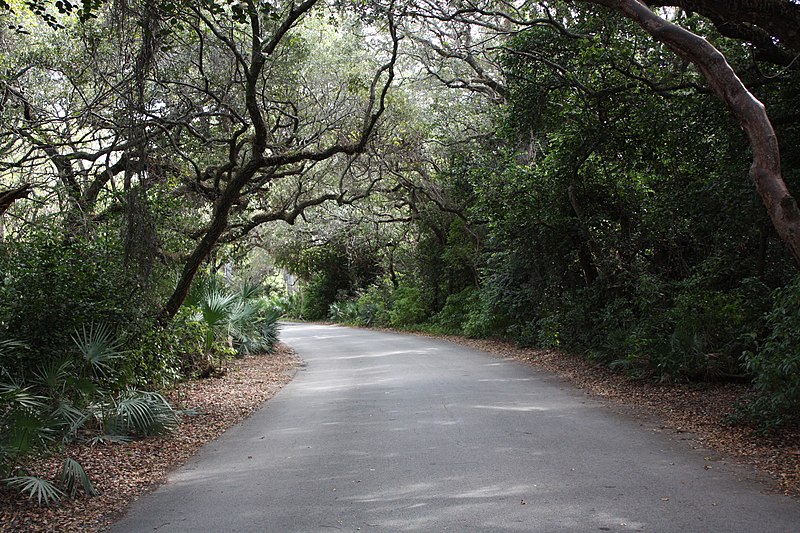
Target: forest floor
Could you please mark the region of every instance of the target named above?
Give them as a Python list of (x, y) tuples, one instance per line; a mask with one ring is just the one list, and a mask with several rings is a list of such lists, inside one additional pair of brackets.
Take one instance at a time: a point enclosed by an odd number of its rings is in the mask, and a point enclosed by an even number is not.
[[(178, 430), (167, 437), (151, 437), (127, 444), (85, 445), (70, 446), (64, 453), (82, 463), (100, 495), (91, 499), (82, 494), (75, 498), (67, 498), (59, 505), (43, 508), (16, 494), (0, 491), (0, 532), (89, 532), (102, 531), (121, 515), (132, 501), (164, 482), (169, 471), (185, 463), (199, 448), (248, 416), (290, 382), (301, 359), (281, 344), (273, 354), (247, 357), (228, 362), (223, 375), (207, 379), (186, 381), (165, 393), (172, 405), (179, 409), (195, 409), (199, 414), (184, 419)], [(31, 468), (32, 472), (54, 480), (65, 454), (36, 462)]]
[[(24, 498), (7, 493), (0, 493), (0, 531), (38, 532), (43, 531), (74, 532), (101, 531), (121, 515), (132, 501), (163, 483), (169, 471), (184, 463), (201, 447), (249, 415), (290, 381), (301, 359), (283, 345), (274, 355), (232, 361), (223, 377), (181, 383), (167, 395), (176, 407), (199, 409), (200, 415), (186, 418), (176, 434), (163, 438), (149, 438), (126, 445), (72, 446), (66, 452), (86, 467), (101, 495), (94, 498), (79, 496), (51, 508), (41, 508)], [(710, 450), (710, 459), (751, 465), (771, 478), (775, 492), (800, 498), (800, 431), (792, 430), (768, 437), (757, 437), (750, 428), (727, 424), (725, 420), (735, 402), (746, 399), (751, 392), (749, 386), (737, 384), (661, 384), (631, 379), (594, 365), (580, 357), (549, 350), (526, 349), (505, 341), (443, 337), (450, 341), (499, 356), (517, 359), (548, 371), (575, 385), (594, 397), (623, 410), (627, 414), (645, 419), (659, 430), (677, 435), (696, 447)], [(38, 462), (33, 472), (54, 477), (61, 457)]]

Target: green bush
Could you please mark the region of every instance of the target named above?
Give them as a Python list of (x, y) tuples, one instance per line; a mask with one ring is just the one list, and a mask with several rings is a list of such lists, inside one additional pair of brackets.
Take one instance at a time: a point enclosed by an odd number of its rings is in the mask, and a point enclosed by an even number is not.
[(628, 332), (621, 350), (626, 360), (623, 366), (635, 375), (653, 377), (663, 381), (711, 381), (740, 378), (744, 372), (740, 360), (741, 354), (747, 347), (747, 339), (752, 337), (760, 318), (753, 314), (745, 299), (749, 292), (746, 286), (726, 291), (712, 290), (690, 280), (677, 283), (666, 289), (670, 292), (671, 302), (667, 299), (659, 303), (640, 304), (635, 316), (626, 318)]
[(267, 297), (267, 301), (270, 307), (281, 313), (281, 315), (293, 318), (301, 318), (302, 314), (302, 295), (298, 292), (294, 292), (283, 295), (272, 294)]
[(135, 293), (124, 282), (114, 251), (95, 241), (58, 242), (59, 236), (32, 235), (28, 242), (0, 245), (0, 337), (13, 338), (24, 342), (35, 356), (18, 359), (2, 359), (0, 363), (11, 375), (20, 376), (30, 372), (38, 363), (50, 359), (58, 359), (73, 348), (71, 335), (86, 324), (101, 322), (119, 328), (134, 325), (140, 320), (143, 312)]
[(392, 308), (389, 312), (389, 322), (392, 327), (403, 327), (421, 324), (429, 317), (430, 313), (429, 307), (424, 300), (422, 292), (418, 287), (410, 286), (399, 286), (392, 294), (393, 303)]
[(335, 302), (329, 306), (329, 314), (328, 318), (332, 321), (343, 324), (355, 325), (359, 324), (360, 320), (359, 305), (357, 300), (347, 300), (343, 301)]
[(358, 320), (358, 325), (382, 327), (390, 325), (391, 294), (386, 286), (376, 284), (371, 286), (357, 298)]
[(448, 296), (442, 309), (432, 319), (432, 323), (443, 331), (448, 333), (459, 334), (464, 332), (465, 324), (469, 316), (471, 308), (479, 298), (477, 289), (474, 287), (468, 287), (457, 293)]
[(608, 364), (633, 376), (668, 381), (712, 381), (744, 378), (745, 371), (740, 361), (741, 353), (750, 346), (760, 327), (764, 296), (769, 293), (758, 280), (746, 279), (736, 286), (722, 290), (712, 288), (717, 285), (713, 277), (702, 272), (684, 280), (666, 282), (655, 275), (643, 275), (636, 279), (634, 289), (629, 295), (610, 300), (606, 296), (588, 291), (582, 302), (571, 301), (567, 306), (567, 316), (581, 315), (580, 321), (572, 320), (570, 332), (581, 322), (585, 332), (580, 344), (594, 361)]
[(228, 319), (227, 330), (229, 341), (238, 356), (254, 354), (261, 354), (272, 353), (278, 341), (279, 319), (282, 315), (281, 311), (272, 307), (267, 300), (261, 298), (249, 299), (242, 299), (241, 294), (234, 306)]
[(541, 348), (558, 348), (561, 344), (561, 329), (560, 318), (558, 314), (553, 314), (539, 319), (536, 323), (537, 336), (536, 345)]
[[(12, 376), (4, 369), (0, 381), (0, 475), (6, 485), (36, 499), (42, 505), (59, 500), (65, 493), (74, 494), (79, 485), (90, 496), (96, 492), (80, 464), (69, 458), (65, 462), (60, 482), (54, 482), (29, 475), (26, 465), (29, 458), (61, 448), (66, 444), (80, 440), (129, 440), (135, 436), (162, 433), (176, 427), (177, 415), (162, 396), (156, 393), (133, 391), (124, 388), (124, 375), (119, 371), (126, 354), (121, 351), (122, 340), (109, 326), (95, 323), (81, 328), (72, 334), (73, 348), (59, 359), (41, 359), (38, 367), (29, 374)], [(0, 344), (4, 358), (9, 352), (28, 349), (23, 344), (5, 339)]]
[(673, 306), (668, 315), (674, 328), (669, 340), (669, 350), (659, 364), (660, 374), (677, 378), (708, 380), (739, 373), (739, 360), (743, 350), (737, 338), (745, 323), (740, 297), (736, 292), (702, 291), (690, 291), (678, 295)]
[(167, 324), (153, 324), (140, 333), (129, 338), (126, 343), (126, 353), (124, 370), (127, 384), (141, 387), (148, 386), (161, 387), (178, 380), (184, 375), (191, 373), (203, 356), (204, 344), (210, 330), (209, 326), (203, 322), (195, 320), (196, 308), (183, 307), (175, 317)]
[(507, 332), (511, 322), (509, 318), (501, 309), (496, 306), (491, 297), (491, 294), (484, 290), (480, 290), (476, 296), (470, 299), (467, 306), (468, 310), (464, 323), (463, 328), (464, 333), (468, 336), (478, 338), (496, 336), (502, 336)]
[(756, 352), (747, 351), (743, 357), (747, 367), (754, 375), (754, 382), (756, 393), (755, 399), (745, 407), (745, 414), (765, 429), (773, 429), (800, 421), (800, 276), (794, 282), (773, 292), (774, 303), (766, 318), (770, 331), (765, 341)]
[(248, 282), (235, 290), (218, 277), (199, 279), (184, 304), (190, 319), (203, 324), (205, 337), (202, 351), (206, 361), (194, 366), (204, 373), (213, 370), (215, 354), (220, 361), (230, 354), (241, 356), (256, 353), (270, 353), (278, 341), (278, 320), (283, 312), (274, 306), (271, 299), (266, 296), (266, 288)]
[(300, 313), (300, 318), (307, 320), (324, 320), (328, 315), (330, 305), (335, 301), (338, 288), (334, 280), (325, 273), (320, 273), (314, 277), (310, 283), (302, 289), (302, 305)]

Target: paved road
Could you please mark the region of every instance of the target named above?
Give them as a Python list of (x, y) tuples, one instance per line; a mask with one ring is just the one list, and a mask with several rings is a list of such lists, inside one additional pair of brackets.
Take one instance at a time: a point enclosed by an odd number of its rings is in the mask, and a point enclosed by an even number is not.
[(322, 325), (287, 325), (282, 336), (307, 362), (294, 381), (257, 413), (206, 448), (156, 492), (141, 499), (113, 532), (336, 532), (452, 531), (457, 532), (589, 532), (612, 531), (684, 532), (800, 532), (800, 502), (766, 493), (748, 471), (705, 460), (704, 454), (604, 407), (556, 380), (525, 366), (436, 340)]

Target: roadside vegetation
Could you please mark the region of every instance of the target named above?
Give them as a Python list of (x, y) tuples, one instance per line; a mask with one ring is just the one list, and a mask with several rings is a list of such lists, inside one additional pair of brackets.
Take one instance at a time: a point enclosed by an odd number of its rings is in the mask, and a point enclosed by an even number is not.
[[(46, 453), (59, 452), (78, 442), (90, 447), (167, 434), (176, 428), (183, 411), (174, 409), (160, 391), (185, 377), (207, 377), (224, 372), (226, 360), (248, 354), (271, 352), (277, 342), (277, 321), (280, 313), (261, 287), (245, 282), (235, 287), (212, 275), (200, 281), (176, 318), (165, 325), (155, 322), (133, 286), (120, 274), (124, 271), (110, 253), (92, 248), (91, 241), (52, 247), (33, 238), (0, 245), (0, 266), (5, 280), (0, 289), (0, 322), (5, 327), (0, 333), (0, 428), (0, 475), (7, 487), (21, 491), (41, 504), (50, 504), (80, 492), (92, 496), (97, 495), (91, 477), (77, 460), (66, 455), (59, 475), (53, 480), (29, 474), (28, 464)], [(107, 243), (114, 241), (114, 234), (102, 238)]]
[[(462, 87), (460, 94), (433, 107), (420, 130), (436, 144), (419, 139), (414, 158), (401, 161), (404, 179), (383, 196), (373, 196), (367, 205), (327, 209), (291, 233), (278, 252), (278, 261), (305, 282), (290, 311), (293, 316), (348, 324), (413, 329), (483, 338), (513, 339), (524, 346), (559, 349), (582, 354), (593, 363), (636, 378), (673, 383), (706, 382), (753, 383), (753, 396), (739, 407), (737, 419), (763, 432), (797, 424), (800, 411), (800, 282), (795, 261), (774, 231), (747, 172), (751, 157), (747, 138), (720, 102), (708, 93), (701, 78), (668, 51), (648, 46), (649, 38), (623, 19), (589, 9), (576, 11), (551, 2), (548, 13), (565, 27), (531, 26), (509, 34), (489, 52), (472, 43), (463, 26), (442, 24), (423, 36), (412, 36), (431, 75)], [(783, 152), (782, 171), (790, 190), (798, 187), (798, 67), (771, 64), (748, 43), (722, 36), (713, 23), (698, 14), (671, 13), (678, 22), (703, 34), (724, 52), (744, 81), (771, 111)], [(479, 49), (490, 56), (481, 71), (464, 65)]]
[(715, 2), (604, 0), (525, 2), (478, 0), (466, 2), (310, 0), (300, 2), (217, 0), (55, 2), (0, 0), (0, 473), (3, 485), (44, 504), (78, 493), (95, 494), (91, 473), (70, 456), (52, 480), (31, 473), (30, 462), (78, 443), (124, 442), (172, 431), (184, 413), (167, 400), (169, 389), (184, 379), (220, 376), (231, 358), (270, 352), (277, 341), (277, 319), (284, 313), (298, 318), (501, 339), (579, 354), (592, 364), (635, 379), (666, 383), (741, 383), (753, 387), (730, 420), (765, 435), (797, 427), (800, 408), (800, 211), (789, 192), (800, 190), (800, 134), (800, 6), (795, 2)]

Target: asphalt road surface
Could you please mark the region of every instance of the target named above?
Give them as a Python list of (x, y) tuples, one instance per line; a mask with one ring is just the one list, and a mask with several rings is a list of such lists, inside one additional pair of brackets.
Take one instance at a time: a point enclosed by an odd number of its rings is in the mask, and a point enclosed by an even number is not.
[(769, 493), (750, 470), (707, 460), (709, 454), (606, 407), (551, 376), (524, 365), (433, 339), (322, 325), (289, 324), (283, 328), (282, 340), (296, 349), (306, 362), (294, 381), (253, 416), (206, 447), (188, 464), (171, 475), (167, 484), (138, 501), (112, 532), (402, 532), (563, 532), (637, 531), (660, 532), (800, 532), (800, 502)]

